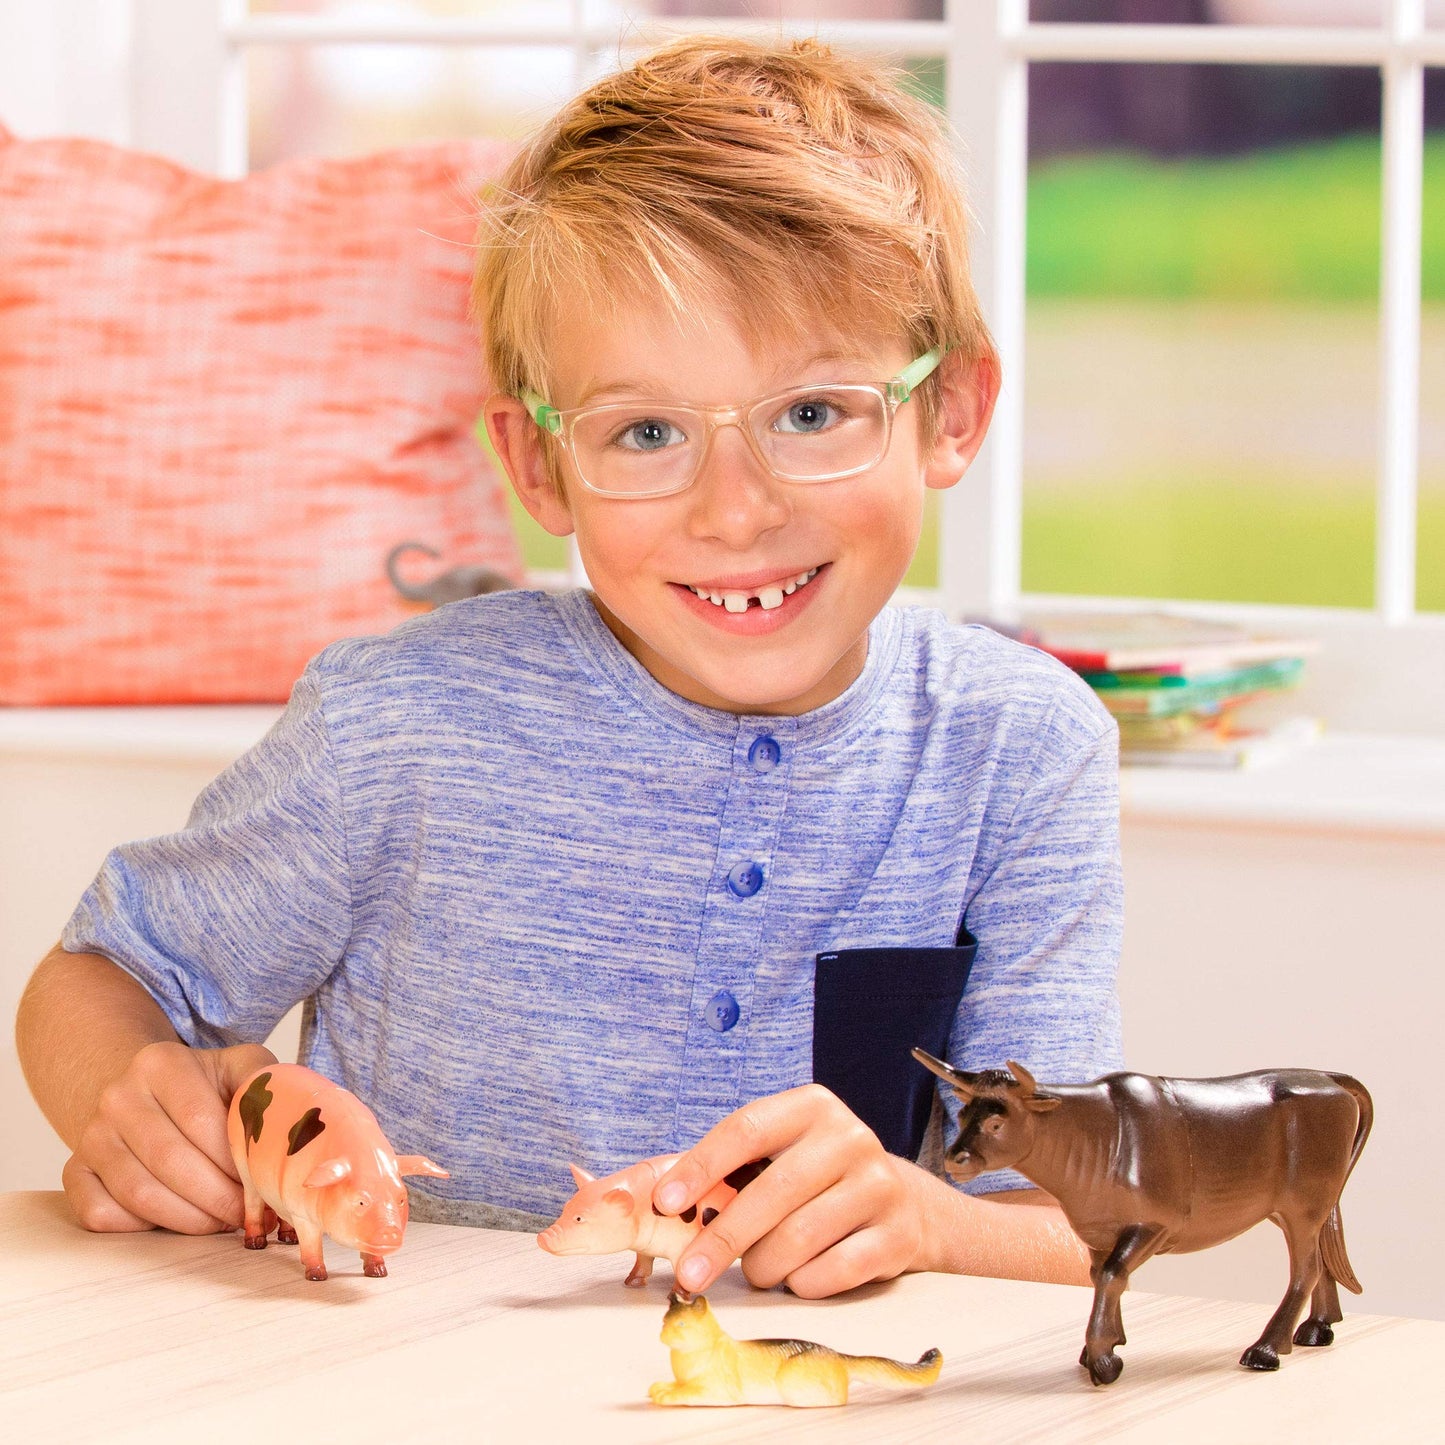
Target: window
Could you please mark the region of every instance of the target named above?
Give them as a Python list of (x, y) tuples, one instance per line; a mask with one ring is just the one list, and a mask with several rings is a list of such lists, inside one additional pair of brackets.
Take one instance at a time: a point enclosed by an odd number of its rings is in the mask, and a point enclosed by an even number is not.
[[(307, 148), (338, 150), (460, 129), (525, 129), (570, 90), (670, 29), (762, 24), (812, 33), (904, 60), (943, 103), (966, 143), (980, 233), (974, 254), (981, 293), (1009, 372), (993, 433), (968, 482), (944, 497), (910, 582), (934, 592), (952, 612), (1008, 612), (1030, 593), (1188, 599), (1228, 610), (1279, 607), (1416, 677), (1445, 678), (1445, 84), (1445, 0), (705, 0), (133, 0), (137, 140), (231, 169)], [(1374, 724), (1441, 732), (1445, 698), (1419, 707), (1350, 665), (1336, 679), (1343, 712), (1360, 721), (1359, 696), (1381, 697)], [(1210, 188), (1233, 188), (1257, 238), (1237, 238), (1235, 275), (1201, 284), (1201, 238), (1221, 222)], [(1147, 136), (1102, 132), (1087, 96), (1109, 90), (1126, 110), (1152, 87), (1157, 123)], [(1202, 143), (1199, 117), (1238, 110), (1242, 96), (1253, 109), (1256, 131)], [(1242, 334), (1221, 336), (1218, 315), (1233, 301), (1257, 313)], [(1326, 193), (1346, 196), (1347, 234), (1331, 241)], [(1126, 325), (1130, 306), (1156, 309), (1149, 326)], [(1222, 538), (1208, 556), (1206, 516)], [(286, 111), (284, 134), (265, 122)]]

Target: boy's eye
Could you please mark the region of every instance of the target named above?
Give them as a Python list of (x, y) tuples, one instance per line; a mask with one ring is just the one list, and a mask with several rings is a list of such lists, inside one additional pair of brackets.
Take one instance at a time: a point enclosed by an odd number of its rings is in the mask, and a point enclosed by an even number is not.
[(671, 422), (661, 418), (644, 418), (626, 423), (613, 437), (613, 444), (628, 450), (643, 452), (659, 451), (682, 442), (685, 438), (680, 429)]
[(775, 430), (786, 433), (805, 435), (820, 432), (835, 426), (844, 418), (844, 413), (836, 402), (822, 396), (812, 396), (793, 400), (779, 414), (773, 424)]

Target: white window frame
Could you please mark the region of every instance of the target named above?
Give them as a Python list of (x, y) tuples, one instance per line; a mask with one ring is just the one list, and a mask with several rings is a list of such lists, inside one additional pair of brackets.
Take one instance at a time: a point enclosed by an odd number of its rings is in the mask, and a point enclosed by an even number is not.
[[(1421, 202), (1424, 69), (1445, 64), (1445, 32), (1424, 28), (1424, 0), (1383, 0), (1385, 20), (1380, 26), (1323, 27), (1030, 22), (1027, 0), (945, 0), (943, 21), (783, 23), (783, 33), (818, 33), (841, 47), (946, 61), (948, 115), (964, 142), (979, 229), (972, 256), (979, 294), (1003, 356), (1006, 380), (990, 435), (966, 485), (943, 495), (937, 599), (950, 614), (1011, 615), (1026, 606), (1139, 607), (1142, 600), (1025, 596), (1021, 591), (1023, 458), (1024, 272), (1027, 188), (1027, 68), (1032, 62), (1065, 61), (1378, 67), (1383, 81), (1380, 430), (1376, 499), (1376, 584), (1372, 611), (1188, 603), (1191, 610), (1323, 632), (1350, 654), (1320, 666), (1325, 713), (1358, 726), (1445, 734), (1445, 618), (1415, 611), (1419, 411)], [(467, 46), (559, 45), (572, 48), (579, 85), (619, 43), (614, 29), (587, 23), (585, 0), (571, 0), (566, 20), (534, 21), (522, 5), (504, 17), (359, 23), (328, 15), (248, 15), (245, 0), (133, 0), (132, 141), (229, 176), (246, 172), (246, 56), (256, 48), (344, 43)], [(633, 24), (627, 42), (641, 46), (688, 29), (758, 31), (757, 22), (667, 20)]]

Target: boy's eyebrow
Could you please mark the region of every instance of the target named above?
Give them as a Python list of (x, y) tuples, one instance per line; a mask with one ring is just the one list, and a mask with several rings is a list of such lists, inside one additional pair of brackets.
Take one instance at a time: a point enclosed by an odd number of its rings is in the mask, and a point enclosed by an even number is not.
[[(597, 398), (614, 394), (640, 400), (670, 400), (679, 405), (689, 404), (678, 398), (668, 396), (669, 385), (654, 378), (624, 378), (605, 381), (595, 381), (585, 387), (575, 407), (591, 406)], [(855, 363), (861, 366), (873, 366), (871, 359), (858, 349), (825, 348), (802, 360), (777, 369), (774, 374), (779, 379), (764, 388), (758, 395), (766, 395), (769, 391), (786, 389), (794, 376), (822, 364), (834, 362)], [(884, 380), (870, 376), (870, 380)]]

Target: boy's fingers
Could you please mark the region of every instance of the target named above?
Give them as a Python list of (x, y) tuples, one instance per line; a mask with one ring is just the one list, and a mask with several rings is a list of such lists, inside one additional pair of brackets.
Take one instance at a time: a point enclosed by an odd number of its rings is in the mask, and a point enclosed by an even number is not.
[(90, 1149), (77, 1165), (89, 1172), (122, 1213), (142, 1222), (141, 1226), (125, 1222), (105, 1205), (78, 1170), (74, 1172), (77, 1192), (71, 1197), (89, 1212), (87, 1216), (76, 1212), (86, 1227), (100, 1230), (137, 1228), (153, 1225), (188, 1234), (204, 1234), (224, 1231), (233, 1227), (177, 1194), (153, 1175), (118, 1136), (103, 1147)]
[[(162, 1187), (169, 1198), (157, 1196), (157, 1204), (171, 1216), (161, 1223), (180, 1232), (198, 1233), (239, 1227), (243, 1216), (242, 1192), (227, 1152), (228, 1170), (221, 1170), (188, 1130), (182, 1129), (165, 1109), (163, 1101), (156, 1100), (144, 1113), (128, 1121), (120, 1136), (141, 1170)], [(187, 1206), (195, 1217), (177, 1211), (173, 1202)], [(171, 1223), (171, 1218), (186, 1219), (185, 1224)], [(224, 1139), (224, 1118), (222, 1114), (222, 1135)], [(188, 1127), (197, 1127), (193, 1118)]]
[(72, 1153), (62, 1170), (62, 1184), (73, 1213), (84, 1228), (96, 1232), (135, 1232), (153, 1229), (154, 1224), (132, 1213), (116, 1202), (94, 1171)]
[(727, 1116), (678, 1157), (654, 1190), (653, 1202), (663, 1213), (676, 1214), (689, 1207), (720, 1182), (732, 1182), (737, 1189), (744, 1185), (737, 1172), (770, 1160), (799, 1137), (811, 1118), (810, 1087), (761, 1098)]

